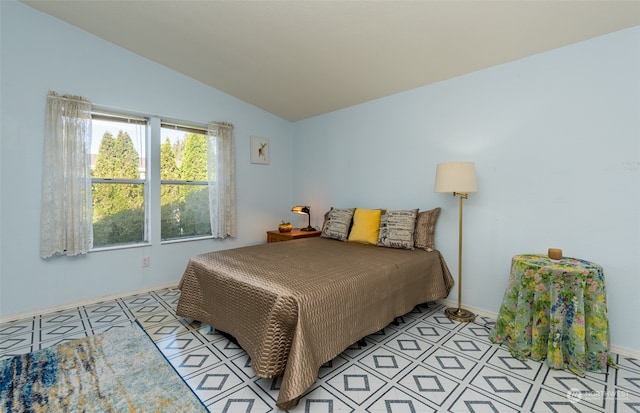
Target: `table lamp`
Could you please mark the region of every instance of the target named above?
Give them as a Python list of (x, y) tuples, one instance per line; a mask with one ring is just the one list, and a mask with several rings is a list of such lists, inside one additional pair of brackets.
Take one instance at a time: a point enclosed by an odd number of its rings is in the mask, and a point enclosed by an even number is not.
[(468, 199), (468, 194), (477, 192), (477, 181), (475, 171), (475, 164), (471, 162), (451, 162), (447, 163), (442, 163), (437, 165), (435, 185), (434, 193), (451, 193), (455, 196), (460, 196), (459, 201), (459, 239), (458, 272), (458, 308), (447, 308), (445, 311), (446, 316), (453, 320), (461, 322), (469, 322), (475, 320), (476, 315), (470, 311), (461, 307), (462, 295), (462, 252), (463, 210), (463, 199)]
[(301, 231), (312, 231), (316, 230), (310, 225), (310, 207), (308, 206), (295, 206), (293, 207), (292, 207), (291, 211), (295, 213), (304, 215), (308, 215), (308, 226), (304, 228), (301, 228)]

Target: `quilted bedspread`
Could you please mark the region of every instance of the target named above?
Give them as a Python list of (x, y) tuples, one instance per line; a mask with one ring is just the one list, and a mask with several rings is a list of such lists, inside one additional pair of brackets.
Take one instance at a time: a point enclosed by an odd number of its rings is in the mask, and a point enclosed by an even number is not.
[(206, 253), (191, 258), (180, 283), (181, 294), (176, 314), (200, 321), (234, 336), (249, 355), (256, 375), (267, 378), (283, 375), (276, 405), (282, 409), (294, 408), (302, 394), (316, 379), (320, 366), (335, 357), (356, 341), (383, 328), (395, 318), (412, 310), (415, 305), (447, 297), (454, 281), (439, 251), (403, 250), (318, 238), (307, 238)]

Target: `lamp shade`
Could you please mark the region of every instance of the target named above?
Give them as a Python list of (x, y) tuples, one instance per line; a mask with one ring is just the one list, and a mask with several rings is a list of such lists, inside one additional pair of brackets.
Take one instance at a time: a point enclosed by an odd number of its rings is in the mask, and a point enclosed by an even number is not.
[(447, 163), (437, 164), (435, 185), (434, 192), (439, 193), (473, 193), (478, 191), (477, 186), (477, 182), (475, 170), (475, 164), (472, 162), (451, 162)]
[(310, 207), (306, 206), (295, 206), (290, 210), (293, 212), (299, 214), (309, 215), (310, 213)]

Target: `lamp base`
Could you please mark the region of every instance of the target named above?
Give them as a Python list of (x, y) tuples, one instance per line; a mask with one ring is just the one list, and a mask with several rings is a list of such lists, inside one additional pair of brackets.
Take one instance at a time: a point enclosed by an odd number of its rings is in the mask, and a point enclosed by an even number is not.
[(460, 322), (471, 322), (475, 320), (476, 316), (477, 315), (468, 310), (460, 308), (447, 308), (445, 311), (445, 315), (450, 319)]
[(311, 226), (308, 226), (304, 228), (299, 229), (302, 231), (315, 231), (315, 228)]

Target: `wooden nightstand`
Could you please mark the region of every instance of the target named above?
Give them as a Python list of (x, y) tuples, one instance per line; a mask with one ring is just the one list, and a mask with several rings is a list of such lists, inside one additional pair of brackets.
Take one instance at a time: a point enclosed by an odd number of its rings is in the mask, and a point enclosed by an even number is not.
[(302, 231), (298, 228), (294, 228), (289, 232), (280, 232), (276, 230), (267, 231), (267, 243), (287, 241), (303, 238), (317, 237), (321, 235), (322, 231)]

